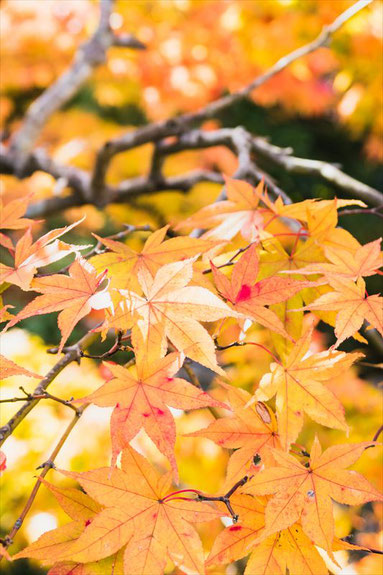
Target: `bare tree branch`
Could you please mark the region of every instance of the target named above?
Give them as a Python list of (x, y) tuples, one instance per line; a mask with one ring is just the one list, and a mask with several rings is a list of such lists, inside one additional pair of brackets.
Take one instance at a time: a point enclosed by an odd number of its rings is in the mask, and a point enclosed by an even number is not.
[(317, 38), (278, 60), (269, 70), (259, 76), (247, 86), (240, 90), (210, 103), (195, 113), (183, 114), (178, 117), (150, 124), (120, 137), (106, 142), (97, 155), (92, 178), (92, 187), (96, 203), (102, 203), (102, 196), (105, 185), (106, 175), (111, 159), (117, 154), (142, 145), (149, 142), (157, 142), (162, 139), (171, 136), (179, 135), (199, 123), (215, 116), (231, 106), (249, 97), (254, 90), (265, 83), (298, 59), (313, 52), (319, 48), (328, 44), (334, 33), (346, 22), (361, 10), (370, 4), (373, 0), (358, 0), (355, 4), (342, 13), (329, 26), (325, 26)]
[(17, 170), (23, 169), (24, 163), (28, 161), (28, 157), (41, 130), (53, 113), (59, 109), (73, 97), (92, 74), (94, 68), (105, 61), (108, 48), (113, 45), (141, 49), (145, 46), (130, 34), (118, 37), (114, 35), (109, 22), (114, 0), (101, 0), (100, 5), (100, 17), (98, 26), (91, 38), (80, 47), (77, 51), (71, 67), (65, 72), (31, 104), (19, 130), (12, 135), (10, 149), (15, 158)]
[[(157, 156), (173, 154), (184, 150), (199, 149), (222, 145), (227, 147), (238, 155), (240, 166), (238, 177), (249, 172), (254, 164), (248, 149), (266, 158), (290, 173), (306, 174), (318, 176), (347, 193), (366, 201), (375, 206), (381, 206), (383, 202), (383, 194), (377, 190), (351, 177), (332, 164), (322, 161), (300, 158), (292, 155), (292, 148), (281, 148), (270, 143), (264, 138), (253, 136), (242, 127), (226, 128), (214, 131), (194, 130), (181, 135), (174, 143), (161, 143), (157, 145)], [(285, 202), (289, 204), (289, 198), (285, 198), (284, 191), (274, 191), (274, 195), (281, 195)], [(272, 192), (274, 184), (269, 182), (266, 175), (265, 180)], [(241, 152), (242, 154), (242, 166), (241, 163)]]
[[(72, 96), (91, 73), (92, 68), (104, 60), (108, 47), (112, 45), (127, 46), (140, 49), (144, 46), (130, 34), (115, 37), (109, 26), (109, 18), (113, 0), (102, 0), (100, 22), (94, 36), (80, 49), (74, 60), (72, 67), (32, 104), (20, 129), (11, 139), (10, 148), (1, 145), (0, 172), (26, 177), (39, 170), (50, 174), (74, 192), (66, 196), (59, 195), (30, 206), (27, 215), (31, 217), (40, 217), (69, 207), (92, 203), (101, 206), (111, 203), (122, 203), (135, 196), (157, 193), (167, 190), (187, 192), (197, 183), (205, 181), (222, 183), (222, 176), (216, 172), (200, 170), (170, 178), (163, 177), (162, 170), (164, 156), (186, 149), (197, 149), (224, 144), (237, 155), (239, 164), (235, 177), (254, 183), (263, 178), (272, 194), (283, 198), (286, 204), (292, 200), (278, 187), (273, 178), (259, 167), (257, 159), (265, 158), (290, 173), (301, 173), (317, 175), (346, 193), (367, 201), (374, 206), (382, 205), (382, 196), (379, 191), (347, 175), (334, 165), (316, 160), (294, 157), (290, 149), (283, 149), (273, 145), (262, 138), (256, 137), (241, 127), (210, 132), (190, 129), (208, 118), (212, 117), (233, 104), (249, 96), (251, 92), (299, 58), (327, 44), (335, 32), (350, 18), (373, 1), (360, 0), (344, 12), (330, 25), (324, 28), (315, 40), (283, 57), (267, 71), (241, 90), (210, 103), (199, 111), (147, 125), (105, 143), (98, 153), (92, 174), (74, 167), (56, 164), (42, 149), (32, 150), (33, 144), (39, 132), (49, 116)], [(106, 185), (106, 175), (111, 159), (117, 154), (150, 142), (155, 145), (150, 172), (147, 176), (136, 177), (114, 186)], [(165, 139), (175, 135), (176, 141), (170, 145)], [(218, 199), (224, 199), (224, 190)]]

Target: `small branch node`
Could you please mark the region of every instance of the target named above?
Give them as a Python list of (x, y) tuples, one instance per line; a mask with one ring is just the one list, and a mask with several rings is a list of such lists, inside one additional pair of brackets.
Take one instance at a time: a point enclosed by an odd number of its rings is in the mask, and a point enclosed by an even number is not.
[(55, 469), (56, 467), (54, 462), (50, 459), (48, 459), (48, 460), (44, 462), (35, 469), (37, 470), (47, 468), (51, 469)]

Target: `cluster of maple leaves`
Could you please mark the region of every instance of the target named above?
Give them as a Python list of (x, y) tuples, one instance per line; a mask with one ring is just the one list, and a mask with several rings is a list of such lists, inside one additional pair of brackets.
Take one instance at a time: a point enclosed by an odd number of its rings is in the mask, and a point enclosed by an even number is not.
[[(84, 398), (74, 399), (74, 405), (91, 404), (114, 408), (111, 419), (112, 466), (80, 473), (60, 471), (79, 482), (83, 490), (57, 487), (44, 481), (73, 521), (45, 534), (13, 558), (31, 557), (52, 565), (50, 575), (106, 573), (161, 575), (169, 558), (185, 573), (203, 574), (206, 567), (228, 563), (250, 554), (245, 575), (280, 575), (327, 574), (327, 568), (316, 547), (323, 549), (334, 560), (334, 551), (356, 547), (335, 538), (332, 500), (354, 506), (383, 497), (362, 475), (347, 470), (373, 442), (335, 445), (323, 452), (316, 437), (310, 452), (294, 449), (306, 415), (319, 424), (348, 432), (343, 406), (325, 383), (348, 369), (363, 354), (338, 351), (339, 344), (351, 337), (365, 341), (358, 332), (365, 320), (383, 335), (382, 297), (367, 294), (364, 277), (377, 273), (381, 265), (380, 239), (363, 246), (348, 232), (338, 227), (337, 208), (362, 202), (352, 200), (309, 200), (285, 206), (280, 198), (272, 203), (261, 182), (255, 189), (245, 182), (228, 179), (226, 200), (207, 206), (177, 226), (176, 233), (167, 239), (169, 225), (150, 234), (140, 253), (122, 242), (96, 236), (101, 253), (59, 239), (75, 225), (51, 231), (33, 242), (32, 221), (22, 218), (29, 198), (13, 200), (0, 210), (2, 230), (26, 230), (15, 245), (10, 237), (2, 233), (0, 241), (13, 257), (13, 265), (0, 264), (0, 282), (5, 290), (9, 284), (39, 294), (14, 316), (10, 305), (2, 307), (1, 318), (7, 330), (25, 318), (59, 311), (60, 353), (76, 325), (93, 310), (102, 310), (101, 334), (113, 333), (134, 352), (134, 366), (105, 362), (109, 376), (103, 385)], [(210, 408), (226, 414), (192, 435), (208, 438), (232, 452), (226, 472), (227, 496), (208, 496), (192, 489), (177, 490), (178, 472), (174, 452), (176, 429), (170, 407), (184, 410)], [(272, 362), (252, 395), (230, 383), (217, 358), (217, 351), (233, 345), (261, 345), (248, 339), (250, 325), (258, 323), (271, 332), (273, 341)], [(219, 401), (196, 384), (177, 376), (181, 367), (192, 360), (218, 374), (225, 402)], [(171, 472), (160, 473), (129, 445), (142, 427), (171, 464)], [(217, 519), (227, 515), (235, 521), (219, 534), (205, 563), (203, 546), (192, 523)], [(336, 344), (319, 354), (310, 352), (315, 317), (335, 327)], [(75, 261), (58, 273), (45, 275), (38, 270), (73, 253)], [(6, 358), (1, 358), (4, 377), (18, 373), (37, 377)], [(239, 339), (226, 345), (218, 345), (234, 324)], [(205, 229), (199, 237), (177, 235), (180, 230)], [(268, 403), (275, 396), (275, 412)]]

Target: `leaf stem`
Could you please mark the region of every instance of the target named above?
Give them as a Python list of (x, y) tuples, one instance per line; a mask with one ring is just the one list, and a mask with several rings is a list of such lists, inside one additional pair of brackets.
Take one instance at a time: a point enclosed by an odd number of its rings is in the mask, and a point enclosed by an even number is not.
[(379, 428), (375, 434), (373, 438), (373, 441), (378, 441), (376, 440), (380, 437), (379, 436), (383, 431), (383, 423)]
[[(248, 245), (242, 248), (239, 248), (234, 254), (227, 262), (222, 264), (218, 266), (215, 268), (220, 269), (226, 267), (235, 265), (236, 261), (235, 263), (234, 261), (238, 256), (246, 251), (251, 247), (252, 243), (249, 243)], [(202, 271), (202, 274), (208, 274), (212, 272), (212, 271), (211, 267), (207, 269)]]
[(249, 476), (244, 476), (242, 479), (235, 483), (235, 485), (223, 496), (209, 496), (202, 494), (197, 495), (197, 500), (202, 501), (218, 501), (224, 503), (231, 516), (234, 524), (238, 521), (239, 517), (234, 511), (231, 505), (230, 498), (235, 492), (238, 488), (242, 486), (249, 480)]
[(222, 351), (234, 347), (242, 347), (248, 345), (253, 345), (258, 347), (262, 349), (268, 353), (274, 360), (277, 364), (281, 365), (281, 363), (279, 359), (266, 347), (261, 344), (254, 342), (240, 342), (236, 341), (224, 346), (218, 345), (217, 341), (216, 344), (216, 348), (218, 351)]

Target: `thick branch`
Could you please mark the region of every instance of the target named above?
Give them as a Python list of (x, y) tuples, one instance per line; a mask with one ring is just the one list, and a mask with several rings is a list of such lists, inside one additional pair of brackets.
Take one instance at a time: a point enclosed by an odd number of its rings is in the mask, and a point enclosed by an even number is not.
[[(341, 189), (346, 193), (357, 197), (375, 206), (381, 206), (383, 202), (383, 195), (377, 190), (347, 175), (334, 165), (321, 161), (301, 158), (293, 156), (291, 148), (281, 148), (269, 143), (265, 138), (255, 137), (242, 127), (236, 128), (226, 128), (214, 131), (195, 130), (181, 135), (176, 142), (158, 144), (156, 155), (169, 155), (185, 150), (206, 148), (223, 145), (227, 147), (237, 154), (240, 162), (239, 172), (249, 172), (255, 164), (248, 153), (242, 156), (242, 165), (241, 162), (241, 152), (250, 146), (250, 150), (258, 154), (291, 173), (297, 173), (313, 175), (321, 177), (329, 183)], [(286, 203), (292, 202), (279, 188), (275, 195), (281, 195)], [(269, 182), (266, 176), (265, 181), (272, 192), (274, 184)], [(236, 176), (242, 177), (242, 173)]]
[(380, 206), (383, 201), (383, 194), (377, 190), (355, 179), (341, 171), (338, 167), (323, 161), (307, 159), (285, 155), (274, 155), (268, 154), (269, 159), (286, 170), (288, 172), (292, 173), (314, 175), (319, 176), (331, 184), (351, 195), (369, 203), (374, 206)]
[(102, 195), (105, 184), (106, 175), (110, 162), (114, 155), (149, 142), (157, 142), (162, 139), (170, 136), (179, 135), (191, 127), (217, 115), (229, 107), (245, 99), (256, 89), (300, 58), (313, 52), (319, 48), (328, 44), (333, 34), (349, 19), (372, 2), (372, 0), (358, 0), (355, 4), (341, 14), (329, 26), (325, 26), (317, 38), (280, 59), (268, 70), (259, 76), (243, 89), (210, 103), (195, 113), (184, 114), (171, 119), (150, 124), (113, 140), (108, 141), (99, 152), (96, 161), (92, 178), (92, 187), (96, 198)]
[(131, 35), (115, 36), (110, 27), (110, 17), (115, 0), (101, 0), (100, 5), (100, 17), (98, 26), (92, 37), (77, 50), (71, 67), (66, 71), (32, 103), (28, 110), (20, 128), (12, 137), (10, 148), (16, 159), (17, 167), (22, 170), (43, 127), (54, 112), (63, 107), (78, 91), (93, 73), (93, 69), (105, 61), (108, 48), (113, 45), (139, 49), (143, 49), (144, 45)]
[[(93, 37), (80, 50), (71, 69), (39, 98), (32, 106), (20, 130), (14, 135), (10, 149), (1, 148), (0, 171), (24, 178), (39, 169), (49, 173), (66, 187), (71, 187), (74, 193), (68, 196), (56, 196), (30, 206), (27, 216), (40, 217), (69, 207), (92, 203), (102, 206), (112, 202), (125, 202), (129, 197), (160, 192), (166, 190), (189, 191), (192, 186), (199, 182), (208, 181), (222, 183), (221, 174), (202, 170), (171, 178), (165, 178), (161, 172), (163, 160), (162, 154), (174, 153), (183, 149), (194, 149), (218, 145), (227, 145), (238, 156), (239, 166), (235, 176), (253, 183), (263, 178), (269, 189), (275, 196), (280, 195), (287, 204), (290, 200), (269, 175), (263, 172), (253, 160), (257, 154), (270, 160), (275, 164), (292, 173), (306, 173), (318, 175), (339, 188), (375, 205), (382, 204), (381, 194), (376, 190), (352, 178), (331, 164), (292, 156), (290, 150), (278, 148), (261, 138), (254, 137), (241, 127), (213, 132), (194, 131), (187, 133), (190, 128), (249, 95), (252, 91), (299, 58), (326, 44), (334, 32), (356, 13), (369, 4), (371, 0), (360, 0), (342, 14), (313, 41), (282, 58), (267, 71), (242, 90), (215, 101), (193, 114), (187, 114), (145, 126), (106, 143), (99, 151), (92, 175), (78, 168), (59, 165), (49, 158), (42, 149), (27, 154), (23, 151), (23, 160), (20, 164), (20, 154), (14, 154), (16, 147), (20, 152), (22, 147), (18, 142), (24, 139), (23, 132), (27, 135), (26, 140), (32, 142), (29, 134), (30, 126), (39, 131), (34, 123), (34, 105), (37, 110), (44, 98), (52, 98), (50, 104), (39, 118), (45, 123), (55, 100), (56, 110), (64, 101), (50, 96), (59, 82), (64, 82), (81, 63), (86, 66), (95, 65), (104, 57), (109, 45), (127, 45), (138, 48), (144, 47), (129, 34), (116, 39), (109, 28), (109, 15), (113, 0), (104, 0), (101, 4), (101, 17), (99, 26)], [(116, 186), (108, 186), (105, 181), (109, 164), (114, 155), (149, 142), (155, 143), (152, 165), (149, 175), (125, 181)], [(173, 146), (161, 141), (169, 136), (177, 136), (178, 140)]]
[[(223, 180), (222, 174), (206, 170), (196, 170), (184, 175), (164, 178), (154, 183), (150, 178), (144, 177), (139, 177), (121, 182), (118, 186), (108, 187), (108, 203), (123, 203), (132, 197), (136, 197), (141, 195), (154, 194), (164, 191), (176, 191), (186, 193), (196, 184), (202, 182), (212, 182), (222, 184)], [(62, 197), (55, 197), (44, 200), (31, 205), (28, 209), (26, 215), (35, 218), (46, 216), (50, 214), (69, 207), (83, 205), (89, 203), (87, 200), (80, 198), (74, 194)]]
[[(41, 396), (43, 393), (62, 370), (72, 362), (80, 359), (80, 351), (90, 346), (97, 338), (98, 334), (91, 332), (85, 335), (78, 343), (68, 348), (65, 354), (52, 368), (35, 389), (32, 395), (35, 396)], [(37, 404), (42, 399), (39, 397), (31, 400), (27, 400), (13, 417), (4, 426), (0, 428), (0, 447), (4, 442), (8, 438), (27, 415)]]

